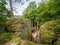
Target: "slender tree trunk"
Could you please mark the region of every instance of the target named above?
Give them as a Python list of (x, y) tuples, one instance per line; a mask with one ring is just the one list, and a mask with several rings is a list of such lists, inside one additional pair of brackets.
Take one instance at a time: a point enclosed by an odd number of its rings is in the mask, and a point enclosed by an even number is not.
[(13, 9), (12, 4), (12, 0), (9, 1), (10, 5), (10, 6), (12, 17), (14, 17)]

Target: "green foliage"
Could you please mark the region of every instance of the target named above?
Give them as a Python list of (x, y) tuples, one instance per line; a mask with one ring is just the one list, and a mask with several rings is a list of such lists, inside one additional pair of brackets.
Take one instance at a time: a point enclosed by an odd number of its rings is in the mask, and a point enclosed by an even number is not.
[[(31, 22), (35, 23), (39, 20), (36, 12), (38, 12), (36, 10), (37, 6), (36, 6), (35, 2), (31, 2), (23, 14), (24, 14), (24, 17), (29, 19), (30, 21), (31, 19)], [(34, 24), (33, 23), (33, 25), (34, 25)]]
[[(39, 5), (38, 7), (34, 9), (30, 12), (30, 10), (27, 9), (30, 9), (28, 6), (26, 10), (27, 10), (29, 11), (26, 11), (24, 14), (25, 18), (29, 18), (27, 19), (31, 20), (31, 22), (35, 25), (37, 25), (37, 21), (38, 22), (38, 26), (42, 25), (43, 24), (45, 25), (41, 28), (43, 29), (40, 29), (42, 34), (41, 33), (42, 42), (52, 43), (50, 42), (56, 37), (57, 31), (59, 34), (60, 30), (59, 31), (60, 27), (60, 21), (57, 20), (58, 18), (60, 20), (60, 12), (59, 14), (60, 10), (60, 5), (59, 7), (60, 2), (59, 4), (60, 0), (50, 0), (48, 1), (44, 0), (46, 1), (43, 0)], [(47, 22), (46, 26), (44, 23), (46, 22)], [(53, 22), (48, 22), (46, 21), (52, 21)], [(34, 7), (30, 7), (32, 8)], [(29, 4), (29, 6), (30, 6), (30, 5)], [(55, 21), (54, 22), (54, 20), (55, 20)]]
[(11, 12), (6, 8), (7, 2), (6, 4), (6, 0), (0, 0), (0, 22), (3, 22), (7, 20), (7, 18), (8, 20), (10, 16), (11, 18)]
[(60, 13), (60, 5), (59, 7), (60, 1), (58, 0), (51, 0), (53, 1), (50, 0), (48, 4), (48, 7), (50, 15), (53, 15), (51, 16), (55, 17), (55, 19), (59, 18), (60, 15), (59, 11)]
[(24, 12), (22, 13), (26, 16), (24, 17), (29, 16), (30, 12), (35, 9), (36, 9), (36, 5), (35, 2), (31, 2)]
[[(56, 20), (56, 19), (59, 19), (60, 16), (60, 13), (59, 12), (60, 12), (60, 6), (59, 5), (60, 3), (59, 3), (59, 0), (56, 0), (55, 1), (53, 0), (52, 1), (50, 0), (48, 1), (46, 0), (46, 1), (42, 1), (42, 2), (40, 2), (39, 6), (37, 8), (34, 9), (30, 12), (30, 10), (27, 9), (31, 9), (28, 6), (26, 10), (28, 10), (28, 11), (25, 11), (25, 14), (24, 15), (25, 15), (25, 18), (27, 18), (30, 19), (32, 22), (39, 22), (39, 25), (40, 25), (46, 22), (46, 21), (49, 21), (49, 20)], [(33, 8), (33, 7), (30, 7)], [(29, 6), (30, 6), (30, 5)], [(29, 13), (28, 13), (29, 12)], [(36, 24), (35, 25), (36, 25)]]
[[(11, 11), (9, 11), (6, 7), (6, 3), (7, 5), (6, 0), (0, 0), (0, 32), (6, 32), (6, 31), (11, 33), (1, 33), (0, 38), (0, 43), (3, 43), (7, 41), (10, 42), (8, 40), (12, 39), (11, 38), (11, 34), (12, 36), (11, 32), (14, 32), (14, 36), (15, 36), (11, 41), (11, 42), (17, 44), (15, 45), (20, 45), (20, 43), (22, 43), (24, 44), (23, 45), (39, 45), (33, 42), (27, 41), (24, 42), (24, 43), (23, 42), (20, 38), (16, 38), (15, 39), (16, 35), (21, 37), (22, 39), (31, 40), (31, 33), (32, 27), (31, 22), (32, 22), (34, 26), (38, 26), (38, 28), (41, 24), (40, 31), (40, 33), (39, 38), (40, 36), (40, 41), (43, 43), (51, 43), (52, 41), (53, 40), (58, 37), (60, 36), (60, 21), (59, 22), (60, 19), (60, 5), (59, 7), (60, 3), (60, 0), (54, 0), (44, 1), (44, 0), (40, 3), (38, 7), (36, 6), (35, 2), (31, 2), (25, 11), (24, 10), (23, 16), (19, 17), (18, 19), (14, 18), (9, 19), (11, 16)], [(57, 45), (59, 45), (60, 44), (58, 39)], [(47, 44), (38, 44), (41, 45), (49, 45)], [(4, 22), (7, 21), (6, 23)], [(57, 20), (58, 18), (59, 20)]]

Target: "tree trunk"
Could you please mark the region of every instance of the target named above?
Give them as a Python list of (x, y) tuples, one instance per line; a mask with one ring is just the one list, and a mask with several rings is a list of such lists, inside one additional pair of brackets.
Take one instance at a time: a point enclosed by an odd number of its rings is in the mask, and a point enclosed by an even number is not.
[(13, 9), (12, 4), (12, 0), (9, 1), (10, 5), (10, 6), (12, 17), (14, 17)]

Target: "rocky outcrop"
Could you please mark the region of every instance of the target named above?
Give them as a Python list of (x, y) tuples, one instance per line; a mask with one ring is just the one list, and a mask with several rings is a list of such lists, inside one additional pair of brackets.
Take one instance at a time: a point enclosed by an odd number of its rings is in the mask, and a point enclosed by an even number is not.
[(21, 35), (20, 35), (22, 39), (32, 40), (31, 39), (31, 32), (32, 28), (31, 21), (27, 19), (26, 19), (22, 21), (20, 29), (21, 33)]
[[(39, 37), (41, 42), (44, 43), (51, 43), (52, 41), (52, 40), (56, 39), (58, 34), (56, 33), (59, 33), (60, 28), (59, 30), (60, 26), (60, 20), (55, 20), (53, 21), (49, 21), (45, 23), (42, 25), (41, 24), (40, 31), (39, 35), (41, 35)], [(57, 28), (57, 29), (56, 30), (56, 28)]]
[(6, 30), (11, 32), (20, 31), (21, 23), (18, 19), (14, 18), (10, 19), (9, 19), (6, 24), (8, 24), (6, 26)]
[(31, 32), (32, 28), (31, 21), (27, 19), (21, 20), (13, 18), (14, 19), (11, 19), (8, 21), (7, 22), (6, 30), (9, 32), (14, 32), (14, 36), (18, 36), (22, 38), (23, 39), (31, 40)]

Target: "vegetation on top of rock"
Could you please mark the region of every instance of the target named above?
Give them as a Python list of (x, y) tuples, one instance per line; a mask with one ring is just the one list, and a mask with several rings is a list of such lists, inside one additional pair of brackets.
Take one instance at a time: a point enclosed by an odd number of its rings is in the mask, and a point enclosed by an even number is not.
[[(40, 31), (40, 36), (41, 42), (46, 43), (51, 43), (53, 39), (54, 40), (59, 37), (56, 36), (60, 36), (60, 35), (56, 34), (59, 33), (60, 28), (59, 30), (60, 26), (60, 22), (59, 24), (60, 20), (55, 20), (53, 21), (49, 21), (45, 23), (42, 25), (41, 24)], [(56, 28), (57, 26), (57, 30)]]

